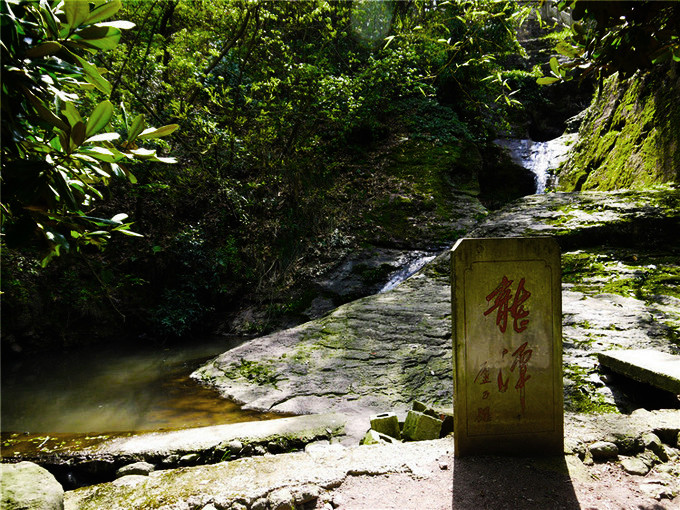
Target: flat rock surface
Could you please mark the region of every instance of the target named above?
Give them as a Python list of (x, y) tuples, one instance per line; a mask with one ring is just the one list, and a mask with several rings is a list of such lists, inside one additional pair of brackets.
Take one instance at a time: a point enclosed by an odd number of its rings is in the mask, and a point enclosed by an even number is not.
[(427, 474), (431, 464), (451, 455), (454, 445), (450, 439), (400, 445), (377, 445), (347, 448), (340, 445), (330, 445), (307, 452), (300, 452), (267, 457), (253, 457), (214, 465), (153, 472), (147, 477), (128, 476), (112, 482), (68, 492), (65, 501), (65, 509), (91, 509), (128, 510), (132, 508), (199, 508), (212, 503), (220, 509), (238, 500), (250, 508), (257, 499), (270, 499), (275, 491), (285, 487), (299, 503), (305, 492), (314, 492), (311, 486), (328, 489), (339, 486), (349, 474), (379, 475), (389, 473), (407, 473), (417, 476)]
[(83, 454), (124, 456), (145, 458), (160, 457), (189, 452), (199, 452), (209, 450), (227, 442), (237, 440), (252, 443), (261, 442), (271, 438), (282, 437), (306, 438), (310, 441), (318, 437), (341, 434), (344, 427), (344, 418), (336, 414), (325, 414), (289, 417), (273, 420), (239, 423), (197, 428), (167, 432), (159, 432), (135, 435), (128, 438), (118, 438), (103, 442), (95, 447), (82, 451)]
[(649, 349), (635, 349), (632, 350), (609, 351), (597, 354), (600, 364), (616, 372), (667, 391), (680, 395), (680, 356)]
[[(347, 303), (326, 316), (291, 329), (260, 337), (222, 354), (196, 371), (192, 376), (219, 390), (221, 394), (256, 410), (301, 413), (334, 411), (360, 416), (391, 410), (404, 411), (414, 399), (437, 405), (451, 404), (452, 394), (451, 317), (450, 306), (449, 254), (445, 252), (395, 289)], [(579, 410), (591, 403), (613, 407), (619, 398), (599, 378), (596, 353), (613, 348), (650, 348), (674, 354), (680, 353), (680, 300), (677, 295), (679, 241), (672, 234), (680, 224), (680, 191), (666, 188), (644, 192), (597, 193), (561, 193), (527, 196), (490, 215), (467, 236), (473, 237), (555, 235), (563, 251), (563, 323), (565, 374), (565, 399), (568, 409)], [(645, 282), (659, 281), (647, 289)]]
[[(563, 509), (604, 508), (603, 501), (611, 508), (653, 508), (658, 510), (677, 508), (676, 502), (667, 499), (655, 500), (651, 491), (642, 491), (642, 485), (652, 483), (658, 489), (671, 493), (678, 490), (677, 483), (660, 471), (644, 479), (628, 473), (617, 463), (598, 464), (588, 468), (573, 454), (549, 458), (453, 457), (453, 440), (451, 436), (441, 440), (346, 447), (339, 444), (322, 443), (309, 445), (305, 452), (242, 459), (218, 464), (152, 472), (149, 476), (128, 476), (116, 481), (66, 492), (65, 509), (84, 510), (106, 508), (111, 510), (136, 508), (174, 510), (200, 510), (211, 504), (216, 509), (239, 508), (286, 508), (299, 507), (323, 509), (332, 508), (360, 510), (373, 509), (447, 509), (492, 508)], [(637, 412), (632, 427), (636, 431), (680, 422), (678, 412)], [(592, 420), (588, 423), (589, 439), (602, 440), (608, 431), (620, 432), (626, 421), (604, 422)], [(575, 416), (567, 416), (565, 428), (569, 442), (581, 441), (583, 425)]]

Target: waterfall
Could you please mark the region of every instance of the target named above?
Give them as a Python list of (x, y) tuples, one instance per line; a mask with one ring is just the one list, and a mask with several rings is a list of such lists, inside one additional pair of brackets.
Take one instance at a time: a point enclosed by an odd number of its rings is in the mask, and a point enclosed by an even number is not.
[(437, 256), (435, 254), (424, 252), (416, 251), (410, 253), (408, 256), (408, 260), (402, 265), (400, 269), (391, 275), (389, 280), (379, 291), (379, 293), (383, 293), (389, 291), (414, 274)]
[(569, 134), (544, 142), (538, 142), (528, 139), (507, 138), (494, 140), (495, 144), (505, 148), (514, 162), (534, 173), (537, 194), (544, 193), (550, 176), (555, 169), (566, 159), (569, 148), (575, 140), (576, 135)]

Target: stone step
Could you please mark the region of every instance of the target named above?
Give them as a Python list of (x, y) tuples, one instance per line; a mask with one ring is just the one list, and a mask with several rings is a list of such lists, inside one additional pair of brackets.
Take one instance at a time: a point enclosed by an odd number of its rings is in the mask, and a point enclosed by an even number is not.
[(614, 372), (624, 375), (635, 380), (680, 395), (680, 356), (649, 349), (635, 349), (633, 350), (623, 350), (609, 351), (598, 353), (598, 357), (600, 364)]

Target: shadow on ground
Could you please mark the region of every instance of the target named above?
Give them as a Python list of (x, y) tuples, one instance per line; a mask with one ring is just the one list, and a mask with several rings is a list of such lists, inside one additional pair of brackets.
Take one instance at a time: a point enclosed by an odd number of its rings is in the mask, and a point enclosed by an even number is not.
[(480, 509), (490, 508), (497, 509), (546, 509), (575, 510), (582, 509), (572, 484), (567, 464), (564, 457), (553, 457), (544, 459), (526, 458), (482, 456), (478, 457), (458, 458), (454, 462), (453, 477), (453, 509), (475, 508)]

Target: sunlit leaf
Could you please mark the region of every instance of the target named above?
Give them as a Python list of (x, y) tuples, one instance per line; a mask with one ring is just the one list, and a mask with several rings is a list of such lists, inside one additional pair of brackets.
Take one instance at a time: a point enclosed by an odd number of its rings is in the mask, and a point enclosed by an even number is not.
[[(109, 28), (103, 27), (105, 35), (98, 37), (93, 37), (81, 38), (79, 33), (72, 39), (85, 47), (95, 48), (101, 50), (110, 50), (116, 47), (120, 40), (121, 34), (120, 30), (113, 28)], [(86, 30), (93, 30), (100, 27), (91, 27)]]
[(97, 26), (104, 27), (110, 27), (118, 29), (127, 30), (134, 28), (136, 26), (135, 23), (125, 20), (118, 20), (114, 21), (99, 23), (98, 22)]
[(70, 124), (71, 128), (81, 121), (82, 124), (83, 120), (80, 114), (71, 101), (67, 101), (63, 103), (61, 111), (62, 115), (64, 115)]
[(90, 17), (89, 2), (81, 0), (65, 0), (64, 5), (64, 9), (69, 27), (75, 28), (81, 25), (84, 21)]
[(179, 128), (179, 125), (175, 124), (169, 124), (171, 125), (166, 125), (159, 128), (148, 128), (138, 135), (138, 138), (143, 139), (148, 139), (164, 137), (169, 135)]
[(87, 122), (86, 131), (86, 137), (90, 137), (102, 129), (110, 120), (113, 114), (114, 109), (112, 103), (108, 100), (102, 102), (94, 109)]
[(108, 133), (102, 133), (98, 135), (95, 135), (86, 139), (85, 142), (88, 143), (106, 141), (111, 141), (116, 140), (120, 138), (120, 134), (113, 132)]
[(105, 79), (101, 75), (95, 66), (85, 60), (79, 56), (71, 53), (80, 64), (84, 71), (86, 80), (92, 84), (98, 89), (108, 96), (111, 92), (111, 84)]
[(145, 119), (143, 114), (140, 114), (134, 118), (133, 122), (128, 134), (128, 142), (133, 142), (144, 129), (145, 125)]
[(536, 80), (536, 83), (540, 85), (549, 85), (554, 83), (560, 81), (559, 78), (553, 77), (543, 76), (545, 77), (541, 77)]
[(112, 16), (121, 9), (122, 5), (121, 0), (112, 0), (97, 7), (91, 11), (89, 16), (86, 21), (87, 24), (92, 24), (108, 18)]

